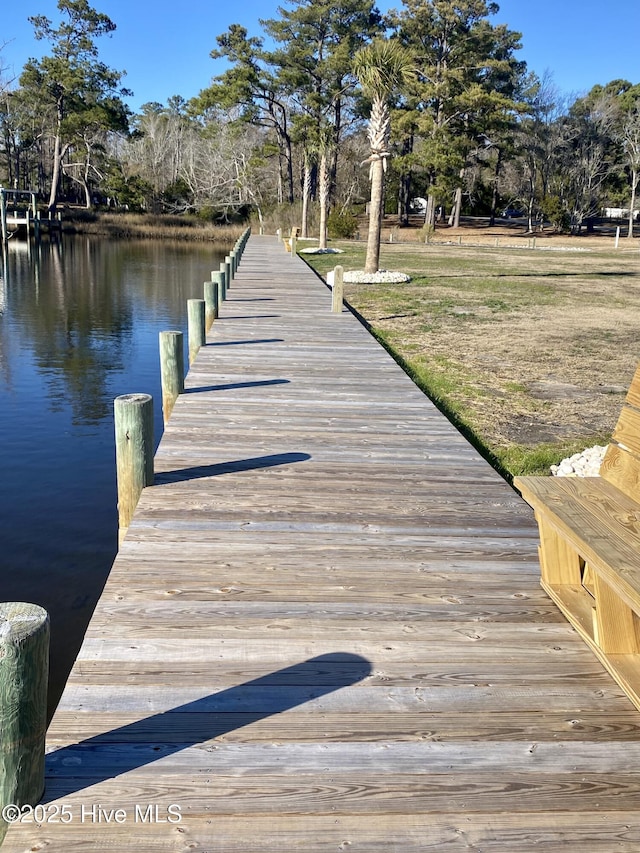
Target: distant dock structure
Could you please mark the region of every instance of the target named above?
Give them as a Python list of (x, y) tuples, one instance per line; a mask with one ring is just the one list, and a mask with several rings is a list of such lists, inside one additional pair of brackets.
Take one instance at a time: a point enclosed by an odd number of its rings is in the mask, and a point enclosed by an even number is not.
[(33, 234), (38, 239), (43, 229), (61, 233), (62, 229), (61, 213), (54, 216), (50, 212), (48, 218), (42, 218), (37, 208), (37, 192), (30, 190), (19, 190), (0, 187), (0, 221), (3, 245), (15, 234), (20, 230), (24, 230), (28, 238)]

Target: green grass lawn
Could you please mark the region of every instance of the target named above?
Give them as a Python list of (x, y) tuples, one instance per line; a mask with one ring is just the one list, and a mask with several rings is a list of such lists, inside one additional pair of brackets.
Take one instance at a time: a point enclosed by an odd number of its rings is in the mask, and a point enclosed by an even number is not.
[[(345, 299), (416, 383), (507, 478), (525, 473), (548, 474), (550, 465), (591, 445), (607, 443), (637, 362), (640, 333), (640, 266), (637, 253), (606, 251), (553, 251), (393, 243), (381, 247), (380, 268), (409, 273), (413, 279), (407, 284), (345, 284)], [(365, 243), (335, 242), (330, 245), (345, 250), (341, 255), (302, 255), (321, 276), (339, 263), (346, 271), (364, 268)]]

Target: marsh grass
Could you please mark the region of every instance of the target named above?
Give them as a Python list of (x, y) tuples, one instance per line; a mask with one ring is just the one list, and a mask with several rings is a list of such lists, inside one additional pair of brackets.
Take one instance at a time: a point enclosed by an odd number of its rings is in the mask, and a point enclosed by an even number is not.
[(63, 217), (64, 232), (88, 234), (124, 239), (160, 239), (184, 241), (207, 242), (223, 247), (232, 246), (243, 230), (243, 226), (231, 225), (216, 225), (199, 220), (195, 217), (126, 213), (95, 212), (80, 210), (66, 211)]
[[(551, 252), (506, 248), (394, 244), (382, 246), (380, 267), (412, 275), (410, 284), (345, 285), (345, 299), (411, 377), (506, 478), (525, 473), (549, 474), (549, 466), (588, 446), (607, 443), (638, 360), (640, 332), (640, 270), (636, 254), (607, 250)], [(363, 268), (365, 247), (359, 243), (335, 241), (344, 252), (338, 261), (346, 270)], [(336, 256), (312, 256), (305, 259), (322, 276), (336, 265)]]

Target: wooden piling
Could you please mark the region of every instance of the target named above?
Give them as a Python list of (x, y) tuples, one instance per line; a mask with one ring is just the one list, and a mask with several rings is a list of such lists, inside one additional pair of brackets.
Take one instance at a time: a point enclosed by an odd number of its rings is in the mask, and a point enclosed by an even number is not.
[(291, 236), (290, 241), (291, 253), (291, 257), (295, 259), (297, 252), (297, 240), (295, 236)]
[(160, 332), (159, 337), (163, 417), (163, 423), (167, 424), (176, 399), (184, 391), (184, 362), (183, 335), (181, 331), (170, 330)]
[(143, 488), (153, 484), (154, 479), (153, 458), (153, 400), (149, 394), (130, 394), (117, 397), (114, 402), (116, 459), (120, 539), (125, 535)]
[(5, 191), (0, 187), (0, 219), (2, 234), (2, 239), (3, 243), (6, 243), (8, 239), (7, 220), (7, 205)]
[(220, 272), (222, 279), (222, 301), (226, 300), (226, 295), (227, 291), (228, 283), (226, 268), (226, 263), (221, 261), (220, 266)]
[(188, 317), (188, 334), (189, 356), (189, 365), (193, 363), (201, 346), (205, 344), (206, 339), (205, 316), (205, 303), (204, 299), (187, 299)]
[(343, 306), (344, 271), (342, 266), (338, 265), (334, 269), (332, 293), (332, 312), (341, 314)]
[(217, 308), (218, 314), (215, 316), (219, 316), (219, 313), (222, 302), (226, 300), (225, 278), (225, 274), (223, 271), (217, 272), (212, 271), (211, 278), (217, 290)]
[(0, 603), (0, 807), (34, 805), (40, 800), (44, 791), (45, 745), (50, 626), (47, 611), (38, 605), (21, 602)]
[(231, 283), (233, 276), (230, 256), (226, 256), (224, 261), (225, 281), (225, 285), (227, 291), (231, 288)]
[(205, 331), (208, 332), (218, 315), (218, 287), (216, 281), (204, 281), (205, 320)]

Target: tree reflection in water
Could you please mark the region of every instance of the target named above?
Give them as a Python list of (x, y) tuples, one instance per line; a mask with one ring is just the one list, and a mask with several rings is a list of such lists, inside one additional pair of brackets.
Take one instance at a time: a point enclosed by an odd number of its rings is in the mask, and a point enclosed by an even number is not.
[[(186, 329), (186, 299), (202, 296), (202, 283), (223, 257), (198, 244), (169, 244), (157, 241), (119, 241), (66, 237), (60, 242), (45, 240), (38, 244), (10, 240), (0, 268), (0, 441), (3, 460), (3, 488), (0, 492), (0, 599), (38, 602), (50, 612), (52, 624), (51, 707), (56, 703), (115, 555), (117, 543), (117, 523), (113, 434), (113, 399), (120, 394), (143, 392), (161, 399), (158, 357), (158, 333), (164, 329)], [(156, 441), (162, 433), (161, 404), (155, 406)]]

